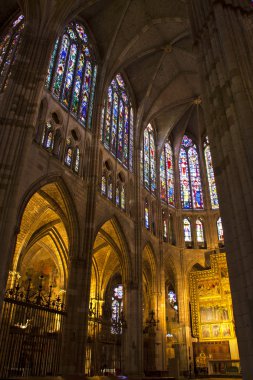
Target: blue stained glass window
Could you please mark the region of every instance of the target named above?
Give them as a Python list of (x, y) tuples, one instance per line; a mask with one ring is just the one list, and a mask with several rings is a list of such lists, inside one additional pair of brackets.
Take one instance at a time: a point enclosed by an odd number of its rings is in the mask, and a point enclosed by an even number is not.
[(149, 206), (147, 201), (145, 201), (144, 210), (144, 221), (146, 229), (150, 229), (149, 214)]
[(143, 150), (143, 171), (144, 185), (147, 189), (153, 191), (151, 192), (155, 192), (156, 188), (156, 152), (154, 138), (154, 133), (151, 124), (149, 124), (144, 131)]
[(25, 16), (21, 15), (15, 19), (0, 38), (0, 93), (3, 92), (7, 85), (9, 76), (11, 72), (11, 68), (14, 62), (21, 39), (21, 33), (24, 27), (24, 17)]
[(169, 289), (168, 292), (168, 299), (169, 303), (173, 309), (175, 309), (177, 312), (178, 310), (177, 297), (175, 291), (171, 289)]
[(120, 206), (120, 190), (119, 185), (117, 185), (116, 190), (116, 205), (119, 206)]
[(213, 167), (211, 154), (209, 142), (207, 136), (206, 139), (204, 143), (204, 151), (206, 167), (208, 180), (209, 190), (211, 202), (211, 205), (212, 209), (218, 209), (219, 207), (218, 197), (217, 192), (215, 180)]
[(192, 204), (190, 187), (189, 170), (188, 168), (187, 153), (184, 148), (181, 148), (179, 158), (179, 164), (180, 180), (181, 200), (182, 208), (187, 209), (188, 209), (192, 208)]
[(71, 100), (71, 94), (73, 83), (75, 66), (77, 54), (77, 48), (75, 44), (71, 44), (68, 60), (68, 64), (67, 69), (65, 82), (63, 88), (63, 93), (62, 100), (63, 104), (68, 108)]
[(44, 129), (43, 133), (42, 142), (43, 147), (49, 150), (51, 150), (53, 149), (54, 141), (54, 133), (53, 128), (50, 122), (47, 122)]
[(160, 159), (160, 193), (161, 199), (171, 205), (174, 205), (174, 181), (173, 158), (173, 153), (172, 149), (171, 144), (170, 142), (166, 142), (162, 151)]
[(67, 138), (66, 143), (65, 152), (64, 163), (76, 173), (79, 173), (80, 167), (80, 150), (78, 146), (73, 146), (73, 145), (70, 138)]
[(132, 171), (133, 153), (133, 112), (129, 95), (128, 95), (124, 81), (121, 74), (117, 74), (110, 84), (108, 88), (106, 97), (102, 111), (101, 122), (101, 129), (100, 136), (101, 140), (105, 146), (117, 159), (123, 166)]
[(184, 238), (185, 242), (192, 242), (192, 235), (191, 228), (191, 224), (188, 218), (184, 218), (183, 221), (184, 234)]
[(65, 164), (70, 167), (72, 166), (73, 154), (73, 148), (72, 148), (70, 139), (67, 139), (66, 149), (65, 158)]
[(187, 209), (204, 209), (203, 201), (203, 197), (201, 180), (199, 162), (197, 150), (191, 139), (186, 136), (183, 136), (179, 157), (180, 188), (181, 192), (181, 202), (182, 208)]
[(118, 117), (119, 108), (118, 110), (119, 105), (118, 102), (118, 97), (117, 93), (114, 93), (113, 105), (112, 120), (111, 139), (111, 151), (115, 156), (116, 154), (116, 149), (117, 139), (118, 135), (117, 135)]
[(92, 120), (92, 115), (97, 69), (96, 63), (92, 47), (89, 42), (84, 27), (76, 22), (72, 22), (67, 28), (66, 26), (64, 33), (55, 43), (49, 64), (48, 73), (45, 85), (52, 93), (71, 113), (75, 117), (85, 126), (91, 128)]

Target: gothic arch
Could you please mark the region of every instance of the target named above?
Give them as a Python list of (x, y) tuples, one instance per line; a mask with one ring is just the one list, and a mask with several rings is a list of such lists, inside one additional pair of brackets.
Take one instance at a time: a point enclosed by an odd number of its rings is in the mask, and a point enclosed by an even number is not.
[(11, 267), (10, 268), (13, 272), (17, 272), (21, 277), (22, 282), (27, 281), (29, 277), (33, 276), (36, 282), (42, 274), (45, 281), (49, 287), (51, 281), (54, 285), (57, 291), (61, 289), (66, 289), (67, 285), (69, 264), (71, 257), (75, 255), (74, 249), (78, 246), (78, 228), (77, 217), (72, 199), (65, 184), (61, 179), (52, 177), (50, 182), (44, 177), (31, 186), (24, 196), (20, 206), (17, 221), (17, 233)]
[(145, 277), (148, 283), (149, 283), (149, 287), (151, 291), (152, 292), (156, 291), (157, 283), (156, 285), (157, 275), (157, 262), (154, 251), (150, 243), (148, 242), (145, 246), (143, 250), (143, 255), (142, 259), (143, 263), (143, 274), (145, 274)]
[(105, 290), (112, 276), (117, 273), (121, 275), (123, 284), (127, 284), (130, 280), (131, 272), (131, 266), (128, 245), (119, 223), (115, 217), (108, 219), (97, 228), (96, 237), (94, 242), (93, 251), (92, 269), (91, 292), (91, 296), (95, 296), (95, 290), (100, 293), (99, 297), (103, 296)]

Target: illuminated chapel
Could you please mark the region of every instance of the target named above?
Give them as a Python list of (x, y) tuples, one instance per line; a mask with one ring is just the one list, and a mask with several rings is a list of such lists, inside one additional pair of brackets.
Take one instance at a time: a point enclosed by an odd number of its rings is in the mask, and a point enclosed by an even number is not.
[(9, 0), (0, 4), (0, 171), (1, 175), (0, 252), (0, 378), (52, 376), (127, 376), (131, 378), (167, 377), (179, 379), (208, 375), (242, 376), (244, 380), (253, 379), (253, 171), (253, 8), (250, 0)]

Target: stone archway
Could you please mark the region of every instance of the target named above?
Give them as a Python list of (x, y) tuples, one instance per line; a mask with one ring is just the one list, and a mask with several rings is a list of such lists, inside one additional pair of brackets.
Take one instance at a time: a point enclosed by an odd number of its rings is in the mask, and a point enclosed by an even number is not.
[[(124, 357), (124, 347), (123, 342), (126, 325), (125, 316), (125, 301), (126, 283), (129, 270), (128, 257), (126, 253), (124, 238), (120, 230), (118, 223), (114, 219), (110, 219), (101, 226), (97, 234), (94, 244), (93, 250), (92, 269), (90, 293), (90, 300), (88, 334), (88, 342), (86, 356), (86, 374), (93, 375), (118, 374), (122, 372)], [(118, 311), (114, 308), (116, 302), (118, 305)]]
[(4, 345), (5, 350), (1, 350), (0, 365), (0, 377), (36, 375), (58, 374), (60, 361), (60, 353), (65, 313), (65, 295), (68, 281), (69, 253), (70, 242), (69, 238), (70, 224), (67, 202), (60, 187), (57, 183), (50, 183), (40, 188), (31, 196), (24, 206), (22, 214), (7, 285), (0, 323), (0, 346)]

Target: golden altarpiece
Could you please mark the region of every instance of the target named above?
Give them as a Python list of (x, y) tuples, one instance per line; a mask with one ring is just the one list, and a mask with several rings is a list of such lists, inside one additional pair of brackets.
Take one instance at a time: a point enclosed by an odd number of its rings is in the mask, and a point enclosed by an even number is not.
[(235, 329), (231, 294), (226, 257), (226, 253), (210, 254), (210, 269), (191, 272), (190, 277), (191, 313), (192, 321), (192, 333), (195, 340), (193, 343), (193, 348), (196, 367), (208, 367), (208, 362), (217, 361), (233, 361), (239, 359)]

